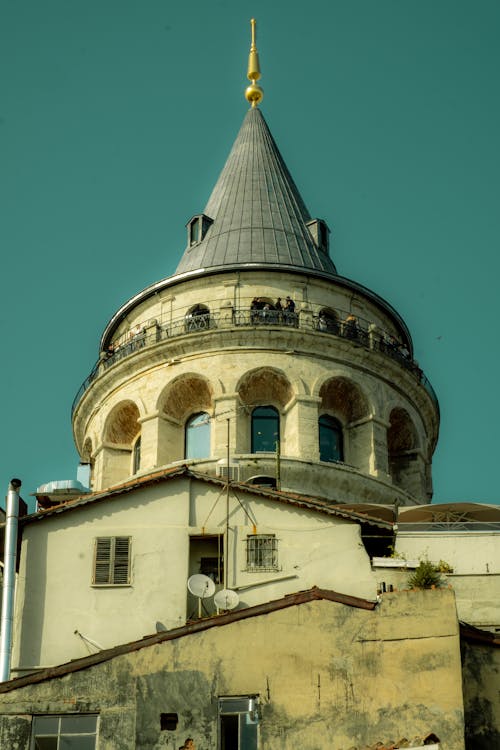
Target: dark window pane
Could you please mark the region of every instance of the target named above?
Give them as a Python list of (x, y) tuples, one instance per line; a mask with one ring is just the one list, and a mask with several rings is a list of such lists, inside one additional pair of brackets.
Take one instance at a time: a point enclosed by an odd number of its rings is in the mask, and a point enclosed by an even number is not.
[(95, 750), (96, 746), (96, 739), (95, 735), (91, 736), (61, 736), (59, 747), (59, 750)]
[(261, 452), (275, 452), (279, 438), (279, 415), (277, 410), (271, 406), (262, 406), (253, 410), (252, 415), (252, 453)]
[(65, 716), (61, 718), (61, 734), (90, 733), (96, 731), (97, 721), (97, 715), (71, 715), (69, 716)]
[(319, 438), (320, 460), (332, 462), (343, 461), (343, 450), (342, 427), (339, 421), (335, 418), (328, 415), (322, 415), (319, 420)]
[(238, 731), (239, 718), (237, 714), (235, 715), (221, 715), (221, 750), (239, 750)]
[(57, 750), (57, 744), (58, 742), (57, 737), (35, 737), (35, 750)]
[(58, 730), (59, 722), (59, 716), (35, 716), (33, 719), (33, 732), (35, 735), (42, 734), (57, 734)]

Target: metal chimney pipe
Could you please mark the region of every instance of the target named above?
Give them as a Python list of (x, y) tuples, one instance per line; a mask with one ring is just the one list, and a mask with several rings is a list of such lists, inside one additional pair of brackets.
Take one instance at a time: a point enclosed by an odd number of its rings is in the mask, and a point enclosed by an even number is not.
[(10, 679), (14, 597), (15, 593), (15, 583), (19, 506), (19, 489), (21, 485), (21, 480), (13, 478), (10, 483), (7, 496), (6, 513), (3, 590), (2, 595), (2, 607), (0, 625), (0, 683)]

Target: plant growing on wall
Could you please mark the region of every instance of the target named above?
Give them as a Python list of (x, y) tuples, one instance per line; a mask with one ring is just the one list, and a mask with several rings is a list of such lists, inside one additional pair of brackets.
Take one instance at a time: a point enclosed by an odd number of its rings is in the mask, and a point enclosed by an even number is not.
[(421, 560), (419, 565), (408, 579), (408, 584), (411, 588), (426, 589), (434, 587), (439, 587), (444, 583), (438, 567), (436, 566), (428, 560)]

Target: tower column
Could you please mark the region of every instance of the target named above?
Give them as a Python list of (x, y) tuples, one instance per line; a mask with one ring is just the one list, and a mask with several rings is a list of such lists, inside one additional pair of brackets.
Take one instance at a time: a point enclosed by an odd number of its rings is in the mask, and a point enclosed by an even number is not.
[(320, 398), (311, 396), (299, 395), (286, 410), (286, 436), (284, 440), (284, 431), (282, 426), (282, 451), (284, 455), (300, 457), (306, 460), (319, 461), (319, 442), (318, 423)]

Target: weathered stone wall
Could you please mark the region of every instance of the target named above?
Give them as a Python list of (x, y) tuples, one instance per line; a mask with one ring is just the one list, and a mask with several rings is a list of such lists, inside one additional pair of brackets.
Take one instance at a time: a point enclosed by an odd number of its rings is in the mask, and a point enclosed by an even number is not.
[(478, 643), (472, 643), (465, 641), (462, 645), (463, 679), (463, 690), (466, 727), (465, 732), (466, 750), (492, 750), (500, 747), (500, 648)]
[[(99, 750), (145, 750), (176, 749), (188, 735), (194, 738), (197, 750), (212, 750), (218, 746), (217, 697), (232, 695), (259, 695), (260, 712), (260, 747), (284, 750), (342, 750), (434, 733), (441, 739), (443, 750), (464, 750), (459, 634), (452, 591), (403, 592), (384, 597), (377, 610), (368, 611), (325, 600), (311, 601), (148, 646), (77, 672), (0, 694), (0, 737), (8, 738), (2, 746), (27, 750), (26, 717), (34, 713), (100, 712)], [(177, 730), (160, 730), (160, 713), (178, 713)]]
[[(414, 374), (398, 360), (379, 352), (380, 331), (398, 337), (393, 320), (369, 299), (348, 294), (342, 286), (305, 276), (252, 272), (243, 276), (230, 273), (183, 282), (149, 299), (130, 312), (116, 332), (125, 353), (108, 367), (103, 363), (99, 375), (81, 399), (74, 416), (74, 432), (79, 452), (92, 445), (93, 489), (102, 489), (133, 475), (132, 442), (142, 432), (140, 472), (184, 459), (184, 429), (188, 416), (206, 410), (212, 421), (211, 460), (226, 458), (226, 415), (232, 417), (231, 455), (250, 453), (250, 412), (256, 404), (272, 405), (280, 411), (280, 449), (285, 459), (302, 463), (288, 475), (293, 491), (312, 492), (316, 482), (312, 471), (329, 465), (319, 461), (318, 418), (324, 412), (339, 419), (344, 431), (345, 463), (372, 479), (373, 492), (355, 475), (351, 478), (350, 495), (363, 502), (378, 502), (375, 498), (391, 482), (400, 490), (399, 502), (408, 503), (407, 492), (420, 503), (428, 500), (431, 455), (437, 439), (439, 417), (435, 404)], [(419, 458), (409, 471), (389, 474), (387, 432), (395, 413), (404, 414), (412, 432)], [(250, 325), (249, 308), (253, 296), (274, 300), (289, 293), (295, 297), (299, 326), (275, 325)], [(340, 324), (347, 310), (356, 310), (367, 335), (362, 342), (318, 331), (314, 322), (323, 307), (338, 312)], [(183, 319), (197, 303), (209, 308), (213, 323), (207, 329), (191, 331)], [(126, 350), (129, 333), (139, 324), (147, 328), (146, 345)], [(337, 501), (335, 484), (325, 481), (320, 491)], [(120, 430), (110, 429), (121, 414)], [(248, 377), (255, 382), (252, 388), (244, 389)], [(258, 465), (255, 474), (264, 473)], [(256, 464), (262, 459), (254, 453)]]

